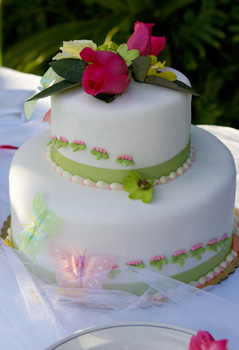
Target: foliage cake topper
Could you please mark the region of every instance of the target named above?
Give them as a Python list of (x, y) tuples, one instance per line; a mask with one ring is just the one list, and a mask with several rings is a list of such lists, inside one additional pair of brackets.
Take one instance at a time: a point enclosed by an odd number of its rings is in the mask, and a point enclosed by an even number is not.
[(189, 86), (178, 80), (176, 74), (169, 70), (165, 70), (165, 62), (158, 61), (156, 56), (163, 50), (166, 41), (165, 37), (157, 37), (151, 35), (153, 23), (148, 23), (136, 22), (134, 26), (134, 32), (127, 42), (119, 45), (111, 41), (109, 43), (98, 46), (90, 40), (77, 40), (64, 42), (60, 52), (54, 56), (49, 68), (41, 80), (40, 92), (27, 100), (25, 106), (26, 116), (29, 118), (38, 99), (46, 97), (69, 89), (78, 86), (82, 86), (85, 92), (93, 96), (106, 102), (111, 102), (118, 96), (127, 90), (132, 78), (138, 82), (156, 85), (177, 90), (199, 96), (197, 92)]

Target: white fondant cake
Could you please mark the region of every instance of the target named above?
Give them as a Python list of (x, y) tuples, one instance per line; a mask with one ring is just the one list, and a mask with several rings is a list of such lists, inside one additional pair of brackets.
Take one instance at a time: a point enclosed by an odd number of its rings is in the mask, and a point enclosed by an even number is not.
[[(194, 281), (198, 287), (213, 279), (233, 262), (239, 251), (239, 245), (233, 241), (235, 188), (236, 172), (232, 156), (226, 147), (212, 135), (191, 125), (191, 93), (195, 93), (186, 77), (179, 72), (167, 69), (150, 54), (157, 55), (164, 46), (165, 38), (150, 37), (152, 25), (136, 22), (135, 32), (127, 44), (119, 46), (112, 42), (110, 47), (89, 48), (89, 42), (66, 43), (65, 60), (51, 65), (65, 80), (50, 88), (59, 92), (52, 97), (51, 120), (52, 129), (31, 139), (18, 150), (13, 160), (10, 172), (11, 227), (13, 245), (26, 253), (47, 273), (52, 273), (61, 287), (120, 289), (140, 294), (148, 287), (138, 283), (136, 276), (139, 268), (160, 273), (188, 283)], [(144, 47), (135, 45), (138, 41), (142, 44), (140, 29), (149, 34)], [(98, 99), (108, 100), (109, 95), (120, 95), (110, 104)], [(43, 80), (48, 80), (54, 72), (48, 71)], [(136, 81), (128, 82), (132, 72)], [(82, 62), (77, 51), (82, 43), (85, 48), (79, 50)], [(44, 90), (39, 97), (49, 95)], [(72, 90), (60, 92), (70, 86)]]
[[(42, 247), (36, 259), (38, 264), (48, 270), (55, 271), (49, 247), (50, 244), (58, 244), (74, 254), (76, 246), (79, 252), (87, 251), (88, 256), (107, 256), (113, 258), (118, 266), (122, 266), (131, 261), (142, 260), (146, 268), (156, 272), (155, 266), (150, 266), (150, 261), (153, 257), (164, 255), (168, 262), (160, 272), (168, 276), (173, 276), (185, 282), (196, 280), (214, 269), (231, 252), (230, 243), (227, 250), (217, 249), (222, 255), (218, 262), (209, 261), (219, 254), (207, 249), (208, 242), (213, 239), (221, 240), (226, 233), (230, 237), (233, 231), (234, 219), (235, 171), (233, 159), (227, 148), (212, 135), (193, 126), (192, 131), (192, 140), (196, 150), (196, 160), (188, 172), (175, 180), (155, 188), (153, 201), (149, 204), (128, 200), (126, 191), (106, 191), (79, 185), (67, 181), (53, 171), (49, 166), (45, 157), (46, 149), (46, 144), (50, 136), (50, 132), (46, 132), (30, 140), (17, 152), (12, 164), (10, 175), (10, 191), (13, 239), (18, 243), (18, 236), (22, 229), (22, 224), (29, 223), (28, 212), (31, 212), (32, 204), (35, 195), (41, 189), (44, 194), (47, 205), (62, 221), (55, 235), (42, 240)], [(182, 267), (177, 263), (171, 263), (170, 259), (174, 253), (185, 249), (188, 256)], [(206, 249), (200, 261), (189, 255), (192, 248), (201, 242)], [(123, 276), (119, 275), (113, 280), (105, 280), (106, 284), (114, 285), (125, 283)], [(192, 269), (203, 265), (202, 271), (195, 270), (195, 275)], [(208, 260), (208, 267), (203, 266)]]

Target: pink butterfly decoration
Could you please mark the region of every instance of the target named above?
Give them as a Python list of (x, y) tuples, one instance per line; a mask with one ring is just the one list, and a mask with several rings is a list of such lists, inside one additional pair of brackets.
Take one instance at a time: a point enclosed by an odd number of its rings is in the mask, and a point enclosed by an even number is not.
[(87, 289), (101, 289), (104, 280), (114, 265), (115, 267), (115, 260), (111, 258), (103, 256), (88, 256), (81, 255), (77, 252), (78, 256), (75, 256), (66, 250), (56, 245), (51, 245), (50, 248), (53, 261), (56, 267), (56, 279), (60, 287), (77, 288), (81, 287)]
[(50, 108), (43, 118), (42, 122), (48, 122), (51, 126), (51, 110)]

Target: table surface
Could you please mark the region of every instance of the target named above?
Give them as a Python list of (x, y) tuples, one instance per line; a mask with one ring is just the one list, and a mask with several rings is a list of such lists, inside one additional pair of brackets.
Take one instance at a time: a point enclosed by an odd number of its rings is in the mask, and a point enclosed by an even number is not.
[[(1, 247), (0, 254), (0, 293), (1, 297), (0, 312), (1, 349), (33, 349), (43, 349), (55, 341), (77, 330), (106, 323), (135, 321), (168, 323), (196, 330), (201, 329), (208, 329), (216, 339), (226, 338), (230, 340), (229, 345), (231, 350), (238, 350), (239, 336), (238, 332), (239, 316), (239, 268), (226, 281), (199, 294), (186, 304), (181, 297), (180, 302), (161, 307), (145, 308), (137, 307), (137, 303), (119, 310), (112, 311), (88, 309), (76, 306), (74, 312), (72, 307), (54, 305), (54, 316), (49, 316), (49, 308), (46, 304), (48, 299), (43, 297), (43, 301), (49, 317), (45, 318), (47, 314), (37, 315), (37, 322), (33, 316), (35, 311), (28, 306), (23, 294), (19, 297), (19, 289), (22, 293), (22, 282), (18, 280), (18, 274), (13, 270), (14, 262), (14, 257), (9, 253), (6, 259), (6, 248)], [(36, 93), (36, 88), (39, 84), (40, 77), (15, 71), (1, 66), (0, 71), (0, 145), (20, 146), (31, 137), (49, 128), (47, 123), (42, 124), (42, 118), (50, 106), (49, 98), (39, 101), (30, 120), (26, 120), (24, 112), (24, 101), (27, 97)], [(12, 158), (15, 152), (14, 150), (6, 150), (0, 149), (0, 227), (10, 213), (10, 208), (8, 192), (8, 174)], [(238, 174), (239, 172), (239, 131), (231, 128), (216, 126), (205, 126), (199, 126), (212, 133), (220, 139), (232, 151)], [(239, 207), (239, 191), (237, 191), (236, 206)], [(12, 269), (5, 265), (10, 258)], [(237, 174), (237, 187), (239, 190), (239, 178)], [(21, 303), (25, 304), (26, 309), (21, 308)], [(12, 326), (17, 331), (13, 333)]]

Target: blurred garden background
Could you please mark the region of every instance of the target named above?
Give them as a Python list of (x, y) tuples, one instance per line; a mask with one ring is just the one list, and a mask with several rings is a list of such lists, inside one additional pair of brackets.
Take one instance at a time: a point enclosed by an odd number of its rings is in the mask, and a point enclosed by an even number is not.
[(193, 124), (210, 124), (225, 125), (239, 128), (239, 90), (238, 86), (239, 76), (239, 0), (72, 0), (0, 0), (0, 64), (23, 72), (41, 75), (47, 70), (49, 61), (58, 51), (63, 41), (78, 39), (91, 39), (98, 44), (103, 43), (107, 35), (112, 36), (112, 40), (118, 43), (126, 42), (133, 31), (133, 25), (135, 21), (150, 22), (156, 23), (152, 35), (165, 36), (167, 41), (165, 49), (160, 53), (160, 60), (166, 60), (166, 65), (171, 66), (181, 71), (188, 76), (194, 88), (201, 94), (202, 98), (193, 98)]

